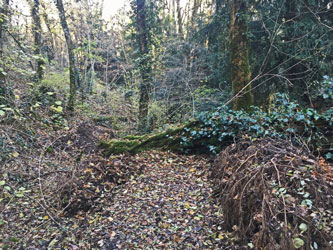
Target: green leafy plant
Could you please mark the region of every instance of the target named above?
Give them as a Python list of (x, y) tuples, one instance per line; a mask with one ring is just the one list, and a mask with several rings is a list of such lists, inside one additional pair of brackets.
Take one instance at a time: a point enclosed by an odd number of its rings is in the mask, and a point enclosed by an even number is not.
[(9, 113), (9, 112), (13, 112), (13, 109), (8, 107), (5, 105), (0, 105), (0, 117), (2, 117)]
[(325, 100), (329, 100), (327, 99), (333, 100), (333, 78), (327, 77), (329, 76), (324, 76), (324, 80), (322, 84), (323, 85), (322, 96)]
[(270, 107), (269, 112), (265, 112), (258, 107), (252, 107), (252, 113), (248, 113), (242, 110), (236, 111), (230, 109), (226, 107), (219, 108), (216, 112), (210, 113), (200, 113), (197, 117), (201, 125), (193, 128), (186, 128), (181, 139), (181, 145), (185, 150), (191, 147), (195, 141), (203, 141), (205, 147), (212, 153), (218, 153), (221, 149), (221, 145), (226, 141), (235, 140), (244, 137), (253, 139), (267, 136), (275, 138), (294, 138), (301, 134), (304, 139), (306, 144), (310, 144), (316, 142), (316, 147), (320, 147), (322, 142), (327, 142), (324, 133), (317, 126), (317, 122), (322, 121), (332, 125), (333, 117), (333, 112), (329, 111), (321, 114), (314, 109), (310, 108), (301, 108), (299, 104), (289, 100), (288, 96), (284, 94), (276, 94), (274, 103)]
[(55, 101), (53, 105), (50, 106), (50, 110), (51, 110), (53, 114), (52, 114), (51, 118), (54, 124), (58, 127), (68, 126), (67, 125), (67, 123), (65, 119), (64, 120), (64, 115), (62, 103), (61, 101)]

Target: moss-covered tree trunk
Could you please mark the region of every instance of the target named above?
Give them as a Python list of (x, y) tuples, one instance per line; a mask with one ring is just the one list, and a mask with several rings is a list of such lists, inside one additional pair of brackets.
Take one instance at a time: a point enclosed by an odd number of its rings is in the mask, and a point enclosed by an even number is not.
[(76, 62), (74, 54), (74, 47), (70, 34), (66, 18), (62, 0), (55, 0), (56, 5), (58, 10), (61, 24), (64, 34), (66, 41), (68, 53), (69, 60), (70, 82), (70, 89), (69, 100), (67, 106), (68, 111), (70, 111), (70, 112), (74, 110), (75, 97), (76, 93), (76, 86), (80, 86), (79, 79), (80, 79), (79, 72), (76, 67)]
[(249, 60), (248, 32), (247, 17), (247, 6), (246, 1), (242, 0), (231, 0), (230, 27), (230, 58), (231, 68), (232, 88), (233, 96), (235, 97), (234, 102), (234, 109), (237, 110), (243, 109), (247, 111), (252, 104), (253, 106), (253, 95), (251, 91), (251, 85), (248, 85), (251, 80), (251, 74)]
[(40, 3), (39, 0), (35, 0), (33, 1), (31, 10), (33, 21), (32, 27), (34, 38), (34, 53), (36, 57), (36, 70), (35, 81), (39, 83), (42, 79), (43, 75), (44, 61), (41, 54), (42, 41), (42, 37), (41, 22), (39, 12)]
[(149, 100), (150, 86), (151, 64), (149, 53), (149, 32), (146, 21), (146, 0), (136, 0), (136, 4), (137, 40), (140, 52), (140, 71), (142, 79), (142, 83), (140, 84), (139, 115), (139, 130), (141, 131), (145, 130), (147, 126), (148, 110)]
[(7, 28), (8, 12), (9, 4), (9, 0), (3, 0), (1, 1), (0, 12), (0, 95), (1, 93), (1, 89), (5, 87), (6, 79), (5, 64), (3, 58), (4, 54), (5, 38), (5, 32)]

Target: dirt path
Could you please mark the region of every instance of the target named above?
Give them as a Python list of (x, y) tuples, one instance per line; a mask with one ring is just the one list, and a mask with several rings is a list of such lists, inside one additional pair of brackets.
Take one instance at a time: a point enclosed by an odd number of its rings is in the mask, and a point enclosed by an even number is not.
[(222, 222), (222, 215), (214, 205), (211, 199), (212, 190), (207, 179), (207, 161), (193, 156), (182, 156), (171, 154), (150, 154), (153, 159), (146, 167), (143, 174), (125, 184), (115, 191), (114, 202), (105, 210), (110, 222), (108, 226), (109, 239), (100, 243), (104, 249), (217, 249), (218, 241), (223, 236), (215, 234), (217, 230), (216, 222)]

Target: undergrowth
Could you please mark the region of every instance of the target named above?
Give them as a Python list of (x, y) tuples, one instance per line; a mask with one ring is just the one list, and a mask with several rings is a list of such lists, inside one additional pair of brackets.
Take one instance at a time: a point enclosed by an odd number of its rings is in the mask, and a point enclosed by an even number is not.
[(210, 113), (202, 113), (197, 116), (199, 122), (199, 126), (185, 128), (181, 139), (181, 145), (185, 151), (190, 151), (197, 141), (202, 141), (204, 145), (211, 153), (215, 154), (220, 151), (224, 141), (233, 141), (242, 138), (258, 138), (262, 137), (283, 138), (293, 138), (296, 143), (303, 143), (310, 146), (312, 150), (323, 150), (327, 158), (331, 158), (332, 144), (329, 138), (333, 125), (333, 108), (329, 109), (322, 113), (320, 113), (314, 109), (310, 108), (303, 108), (297, 103), (289, 100), (287, 96), (282, 94), (278, 94), (275, 101), (267, 112), (258, 107), (252, 107), (252, 112), (248, 113), (244, 111), (235, 111), (225, 107), (219, 108), (216, 112)]

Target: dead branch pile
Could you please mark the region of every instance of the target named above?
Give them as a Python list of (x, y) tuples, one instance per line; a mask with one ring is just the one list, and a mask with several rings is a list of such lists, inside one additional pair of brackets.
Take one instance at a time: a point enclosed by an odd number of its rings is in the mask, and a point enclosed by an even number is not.
[(216, 196), (224, 212), (224, 222), (227, 230), (233, 231), (239, 241), (257, 249), (331, 249), (333, 236), (333, 183), (329, 176), (321, 167), (318, 161), (306, 150), (295, 146), (290, 141), (265, 138), (253, 142), (249, 141), (243, 141), (228, 147), (220, 154), (213, 165), (212, 176)]
[(97, 143), (100, 139), (109, 139), (114, 137), (113, 130), (93, 125), (85, 121), (79, 124), (68, 131), (62, 131), (62, 134), (55, 139), (49, 145), (45, 159), (58, 161), (59, 169), (56, 169), (50, 173), (42, 173), (42, 186), (50, 201), (48, 203), (53, 204), (53, 206), (58, 212), (63, 210), (67, 216), (72, 216), (81, 211), (87, 211), (93, 207), (97, 207), (100, 202), (96, 200), (101, 193), (106, 193), (105, 197), (111, 194), (111, 190), (116, 186), (122, 184), (130, 179), (130, 177), (140, 173), (143, 168), (142, 164), (137, 162), (136, 156), (122, 155), (107, 159), (102, 156), (98, 150)]
[[(143, 170), (145, 166), (145, 162), (140, 161), (139, 157), (128, 155), (120, 155), (107, 159), (106, 159), (99, 155), (94, 155), (89, 159), (83, 160), (79, 165), (75, 174), (71, 173), (63, 178), (69, 180), (66, 185), (60, 185), (58, 192), (60, 196), (58, 200), (61, 201), (61, 206), (65, 211), (67, 216), (72, 216), (81, 211), (87, 211), (92, 208), (96, 210), (101, 206), (106, 205), (110, 202), (109, 198), (112, 197), (112, 190), (117, 186), (125, 183), (130, 180), (133, 176), (140, 174)], [(103, 194), (104, 199), (100, 199), (101, 194)]]
[(76, 149), (81, 149), (85, 153), (96, 152), (97, 148), (96, 145), (100, 139), (110, 139), (114, 137), (114, 133), (111, 129), (105, 128), (91, 124), (86, 121), (85, 122), (81, 122), (78, 126), (73, 128), (64, 134), (55, 141), (54, 146), (55, 148), (59, 148), (66, 151)]

